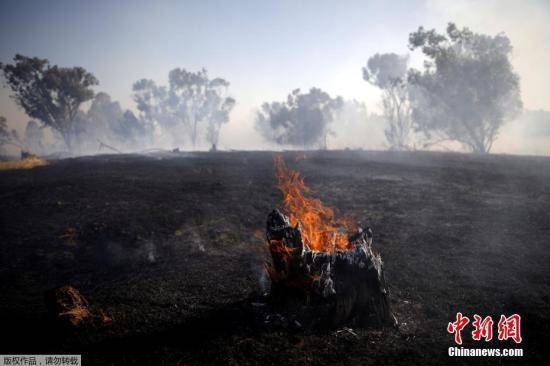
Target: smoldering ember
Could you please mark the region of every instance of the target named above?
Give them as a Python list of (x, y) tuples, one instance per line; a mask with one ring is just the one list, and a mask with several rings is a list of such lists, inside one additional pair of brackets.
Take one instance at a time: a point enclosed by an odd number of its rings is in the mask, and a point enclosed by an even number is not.
[(65, 1), (7, 0), (0, 3), (0, 349), (0, 365), (347, 365), (548, 364), (550, 319), (550, 41), (550, 3), (538, 0), (481, 2), (468, 0), (316, 1)]

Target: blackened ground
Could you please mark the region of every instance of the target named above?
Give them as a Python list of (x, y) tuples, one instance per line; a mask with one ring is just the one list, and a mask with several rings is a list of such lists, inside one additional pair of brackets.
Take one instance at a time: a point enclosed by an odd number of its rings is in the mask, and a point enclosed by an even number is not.
[[(262, 270), (267, 257), (264, 243), (255, 236), (263, 234), (266, 215), (281, 203), (281, 194), (277, 191), (271, 152), (95, 156), (63, 160), (48, 166), (25, 170), (0, 172), (0, 319), (2, 338), (0, 353), (82, 353), (86, 364), (140, 364), (163, 365), (192, 364), (363, 364), (540, 363), (548, 361), (548, 335), (550, 331), (550, 158), (423, 153), (357, 152), (326, 152), (284, 153), (288, 167), (299, 170), (319, 198), (374, 229), (374, 245), (382, 254), (391, 301), (400, 324), (399, 329), (353, 330), (358, 333), (304, 330), (284, 320), (264, 322), (268, 309), (253, 298), (269, 287)], [(453, 338), (445, 329), (458, 311), (470, 316), (479, 315), (521, 314), (524, 357), (519, 359), (451, 359), (446, 355)], [(57, 330), (47, 319), (43, 299), (44, 291), (67, 284), (77, 287), (92, 304), (103, 309), (115, 319), (111, 326), (83, 329), (71, 335)], [(466, 347), (517, 347), (512, 341), (472, 342), (470, 324), (463, 333)]]

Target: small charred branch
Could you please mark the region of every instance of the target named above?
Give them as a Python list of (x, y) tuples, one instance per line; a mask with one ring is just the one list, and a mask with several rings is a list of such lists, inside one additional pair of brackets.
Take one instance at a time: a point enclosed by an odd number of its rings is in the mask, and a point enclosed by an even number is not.
[(113, 151), (117, 153), (122, 153), (121, 151), (114, 147), (104, 143), (104, 142), (98, 139), (97, 139), (99, 146), (98, 150), (102, 150), (102, 148), (105, 148)]
[(292, 227), (288, 218), (278, 210), (274, 210), (268, 216), (266, 233), (273, 264), (266, 267), (271, 279), (271, 298), (276, 305), (298, 316), (303, 323), (313, 326), (339, 327), (344, 325), (361, 326), (374, 326), (395, 325), (396, 320), (391, 311), (384, 277), (381, 257), (372, 251), (372, 233), (371, 229), (361, 230), (349, 238), (351, 249), (326, 252), (313, 251), (303, 243), (300, 226)]

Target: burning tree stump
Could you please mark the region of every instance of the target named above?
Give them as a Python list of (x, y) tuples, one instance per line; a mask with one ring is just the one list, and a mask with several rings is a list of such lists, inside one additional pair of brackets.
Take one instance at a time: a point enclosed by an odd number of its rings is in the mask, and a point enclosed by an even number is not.
[(322, 205), (321, 201), (303, 194), (309, 190), (297, 171), (287, 171), (282, 158), (275, 158), (279, 188), (283, 192), (285, 210), (291, 216), (287, 216), (277, 209), (268, 214), (266, 234), (273, 264), (268, 263), (266, 268), (271, 280), (271, 298), (275, 306), (295, 315), (303, 324), (315, 327), (337, 327), (348, 325), (363, 327), (374, 326), (396, 325), (396, 320), (391, 311), (384, 277), (381, 257), (372, 250), (373, 233), (370, 229), (363, 230), (351, 224), (349, 220), (336, 218), (333, 210)]
[(301, 226), (291, 227), (289, 218), (276, 209), (269, 214), (267, 222), (267, 237), (273, 262), (267, 269), (272, 282), (271, 289), (271, 299), (279, 306), (295, 314), (304, 322), (314, 326), (319, 325), (333, 327), (351, 325), (363, 327), (374, 326), (395, 325), (395, 319), (391, 311), (383, 273), (381, 257), (372, 252), (372, 233), (370, 229), (360, 231), (349, 239), (352, 249), (346, 250), (335, 249), (331, 252), (323, 252), (312, 250), (302, 242)]

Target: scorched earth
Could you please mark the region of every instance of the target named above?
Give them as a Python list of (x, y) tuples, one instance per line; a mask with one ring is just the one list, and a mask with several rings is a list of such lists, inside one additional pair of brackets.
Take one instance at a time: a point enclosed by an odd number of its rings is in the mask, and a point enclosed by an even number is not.
[[(261, 295), (270, 288), (263, 264), (269, 257), (265, 241), (257, 238), (258, 231), (265, 232), (266, 215), (283, 201), (275, 177), (272, 152), (245, 152), (133, 155), (108, 155), (60, 160), (32, 169), (0, 171), (0, 320), (3, 332), (0, 353), (82, 353), (85, 364), (330, 364), (388, 364), (495, 363), (503, 360), (447, 357), (448, 346), (453, 346), (453, 336), (445, 330), (458, 311), (470, 315), (521, 314), (524, 358), (504, 360), (516, 363), (538, 363), (548, 360), (548, 339), (550, 320), (550, 245), (550, 158), (464, 155), (460, 154), (333, 151), (282, 154), (289, 168), (299, 171), (317, 198), (374, 230), (374, 248), (382, 255), (391, 305), (399, 323), (399, 328), (320, 330), (304, 329), (279, 314), (271, 314)], [(107, 324), (69, 331), (57, 329), (47, 317), (44, 292), (65, 285), (75, 286), (92, 305), (113, 319)], [(468, 333), (463, 333), (464, 347), (516, 347), (512, 341), (474, 342)]]

